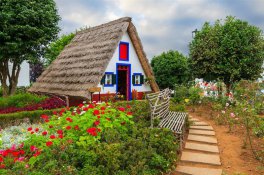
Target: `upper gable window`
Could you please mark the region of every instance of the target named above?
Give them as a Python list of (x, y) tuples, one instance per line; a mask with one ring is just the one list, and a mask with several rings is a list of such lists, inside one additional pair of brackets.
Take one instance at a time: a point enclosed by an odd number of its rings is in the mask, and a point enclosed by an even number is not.
[(129, 61), (129, 43), (127, 42), (120, 42), (119, 47), (119, 60), (122, 61)]

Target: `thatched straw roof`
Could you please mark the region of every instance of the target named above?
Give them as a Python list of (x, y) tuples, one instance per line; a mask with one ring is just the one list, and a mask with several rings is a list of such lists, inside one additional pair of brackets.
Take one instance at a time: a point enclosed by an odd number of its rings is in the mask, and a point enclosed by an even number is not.
[[(31, 92), (40, 93), (44, 93), (89, 98), (88, 88), (96, 87), (99, 83), (106, 69), (108, 64), (112, 57), (124, 33), (127, 31), (130, 37), (147, 77), (151, 77), (154, 79), (153, 73), (147, 59), (135, 27), (128, 16), (117, 20), (78, 32), (71, 42), (52, 63), (42, 74), (32, 86), (29, 90)], [(159, 89), (155, 81), (151, 81), (151, 86), (154, 92), (159, 90)]]

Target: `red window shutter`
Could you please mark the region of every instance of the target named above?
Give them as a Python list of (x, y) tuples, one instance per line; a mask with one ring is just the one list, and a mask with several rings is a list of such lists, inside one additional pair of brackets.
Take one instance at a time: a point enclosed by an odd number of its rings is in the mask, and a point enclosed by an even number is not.
[(123, 43), (121, 43), (120, 46), (119, 50), (120, 48), (120, 59), (124, 60), (128, 60), (128, 45)]

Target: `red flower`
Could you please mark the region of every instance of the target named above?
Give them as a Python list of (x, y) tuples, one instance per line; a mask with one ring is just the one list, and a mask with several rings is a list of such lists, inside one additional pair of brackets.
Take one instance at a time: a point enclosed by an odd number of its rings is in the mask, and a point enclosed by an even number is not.
[(31, 147), (30, 145), (30, 151), (32, 152), (36, 150), (37, 150), (37, 146), (36, 148), (33, 144)]
[(53, 115), (57, 115), (57, 111), (53, 111)]
[(119, 107), (118, 110), (124, 112), (125, 110), (125, 108), (121, 107)]
[(63, 139), (63, 135), (61, 133), (58, 137), (61, 139)]
[(127, 123), (125, 121), (121, 123), (121, 125), (125, 125)]
[(1, 164), (0, 167), (0, 169), (4, 169), (5, 168), (5, 164)]
[(66, 130), (70, 130), (71, 128), (71, 126), (67, 126), (66, 129)]
[(47, 119), (44, 121), (47, 123), (50, 121)]
[(67, 117), (66, 120), (70, 122), (74, 122), (73, 121), (70, 117)]
[(39, 128), (35, 128), (35, 131), (38, 132), (39, 130)]
[(77, 124), (74, 128), (75, 130), (79, 130), (79, 126)]
[(31, 133), (32, 134), (34, 134), (33, 130)]
[(100, 124), (100, 120), (99, 122), (98, 120), (94, 122), (94, 125), (97, 126)]
[(130, 109), (132, 107), (129, 105), (127, 105), (127, 108)]
[(62, 130), (58, 130), (57, 133), (59, 134), (63, 134), (63, 131)]
[(104, 106), (103, 106), (99, 109), (104, 110), (107, 108)]
[(88, 108), (93, 108), (95, 107), (91, 104), (89, 104)]
[(98, 130), (96, 131), (101, 132), (101, 129), (99, 128), (96, 129)]
[(20, 150), (20, 154), (23, 155), (25, 154), (25, 151), (24, 150)]
[(127, 112), (127, 115), (132, 115), (132, 112)]
[(97, 132), (95, 131), (98, 129), (94, 128), (88, 128), (87, 131), (90, 135), (95, 136), (97, 136)]
[(0, 162), (3, 162), (3, 159), (0, 155)]
[(42, 153), (38, 151), (34, 154), (32, 155), (35, 157), (36, 157), (40, 155)]
[(97, 118), (100, 119), (100, 116), (98, 114)]
[(51, 125), (49, 125), (49, 128), (53, 128), (53, 126)]
[(98, 110), (94, 110), (93, 115), (94, 115), (96, 116), (100, 114), (100, 111)]
[(50, 117), (49, 116), (44, 114), (40, 116), (42, 117), (41, 118), (45, 120), (46, 120)]
[(32, 127), (30, 127), (26, 130), (31, 131), (32, 129)]
[(83, 108), (83, 111), (88, 111), (88, 109), (90, 108), (87, 107)]
[(43, 132), (42, 133), (43, 136), (47, 135), (47, 131), (45, 131)]
[(50, 147), (53, 143), (52, 141), (48, 141), (47, 143), (46, 141), (46, 146)]
[(85, 105), (82, 104), (79, 104), (78, 107), (81, 108)]
[(55, 135), (51, 135), (50, 138), (51, 139), (55, 139), (56, 138)]
[(75, 116), (75, 113), (73, 112), (70, 114), (73, 116)]
[(101, 111), (101, 114), (105, 114), (105, 112), (103, 111)]
[(20, 155), (20, 151), (15, 151), (13, 153), (12, 151), (12, 155), (15, 157), (18, 157)]

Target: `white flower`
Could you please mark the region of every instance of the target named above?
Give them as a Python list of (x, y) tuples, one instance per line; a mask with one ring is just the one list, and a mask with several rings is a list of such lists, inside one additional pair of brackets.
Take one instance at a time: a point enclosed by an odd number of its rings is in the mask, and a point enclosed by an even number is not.
[(220, 111), (223, 113), (221, 114), (225, 114), (225, 111), (224, 110)]
[(229, 103), (226, 103), (226, 107), (230, 106), (229, 105)]

